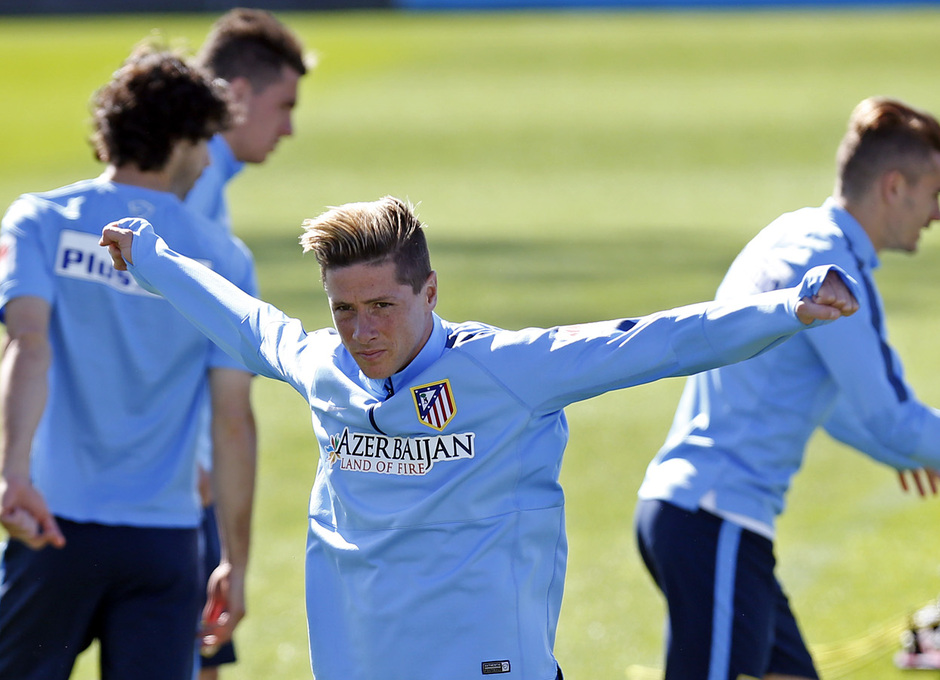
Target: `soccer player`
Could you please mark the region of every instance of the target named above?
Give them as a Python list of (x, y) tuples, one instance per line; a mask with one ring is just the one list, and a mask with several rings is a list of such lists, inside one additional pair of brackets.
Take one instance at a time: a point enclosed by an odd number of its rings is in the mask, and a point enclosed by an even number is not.
[[(230, 122), (225, 90), (205, 74), (169, 52), (147, 46), (136, 51), (93, 98), (94, 150), (106, 167), (102, 175), (45, 193), (23, 195), (6, 211), (0, 232), (0, 313), (6, 326), (6, 344), (0, 368), (0, 519), (10, 534), (0, 561), (0, 677), (21, 680), (55, 680), (69, 677), (76, 657), (94, 638), (100, 641), (102, 677), (165, 680), (190, 680), (193, 672), (193, 647), (204, 590), (199, 580), (197, 528), (201, 510), (196, 491), (196, 443), (201, 413), (213, 387), (215, 372), (242, 366), (219, 350), (162, 299), (141, 289), (128, 275), (114, 270), (107, 252), (98, 246), (101, 224), (129, 212), (159, 221), (165, 239), (239, 285), (252, 275), (249, 255), (229, 238), (184, 207), (182, 199), (207, 164), (207, 141)], [(219, 511), (231, 524), (249, 508), (254, 459), (234, 442), (223, 441), (216, 464), (227, 487)], [(215, 430), (223, 437), (239, 428), (218, 411)]]
[[(226, 80), (237, 116), (229, 128), (213, 137), (209, 143), (210, 163), (186, 198), (186, 205), (208, 218), (226, 233), (232, 234), (231, 218), (225, 195), (226, 186), (243, 170), (246, 163), (259, 164), (264, 162), (282, 137), (293, 134), (292, 115), (298, 99), (298, 83), (307, 71), (308, 64), (300, 40), (268, 11), (238, 7), (221, 16), (214, 24), (196, 59), (197, 64), (214, 77)], [(218, 640), (231, 636), (231, 628), (244, 614), (245, 602), (225, 601), (219, 587), (214, 588), (219, 605), (206, 612), (206, 634), (201, 641), (202, 650), (200, 680), (216, 680), (219, 666), (235, 662), (235, 650), (232, 641), (219, 645)], [(243, 578), (244, 574), (231, 574), (230, 560), (222, 555), (222, 548), (241, 554), (233, 561), (245, 564), (249, 545), (230, 545), (231, 537), (220, 543), (207, 470), (211, 469), (210, 445), (206, 441), (201, 448), (200, 488), (204, 509), (202, 525), (206, 578), (221, 562), (229, 578)], [(241, 423), (244, 430), (237, 440), (255, 445), (256, 435), (250, 395), (252, 373), (234, 369), (217, 376), (215, 384), (220, 388), (213, 393), (213, 407), (231, 412), (230, 422)], [(249, 516), (245, 516), (245, 531), (230, 532), (222, 528), (225, 534), (248, 536)], [(240, 588), (229, 592), (234, 594), (245, 591)]]
[(719, 301), (793, 285), (819, 263), (835, 263), (861, 283), (863, 312), (848, 320), (809, 331), (750, 361), (689, 377), (666, 442), (650, 464), (639, 492), (636, 524), (640, 551), (652, 577), (665, 595), (668, 611), (666, 678), (818, 678), (786, 596), (775, 575), (774, 526), (791, 479), (801, 465), (808, 439), (820, 424), (836, 438), (901, 471), (940, 467), (940, 413), (918, 401), (905, 381), (899, 359), (887, 342), (882, 305), (872, 275), (882, 250), (916, 251), (921, 230), (940, 217), (940, 125), (934, 117), (891, 99), (873, 98), (862, 101), (852, 114), (837, 154), (837, 177), (833, 195), (821, 206), (784, 214), (758, 234), (735, 259), (716, 294)]
[(837, 272), (821, 266), (792, 288), (728, 303), (691, 306), (644, 317), (557, 328), (509, 331), (474, 322), (450, 323), (434, 314), (439, 291), (421, 224), (407, 204), (390, 197), (374, 202), (345, 205), (306, 222), (302, 243), (317, 259), (336, 328), (306, 333), (300, 322), (253, 298), (168, 247), (144, 220), (126, 220), (104, 228), (102, 239), (119, 269), (129, 262), (134, 276), (149, 290), (160, 292), (207, 334), (257, 373), (289, 383), (308, 400), (319, 445), (319, 465), (311, 496), (306, 569), (308, 626), (312, 669), (317, 680), (366, 680), (413, 677), (465, 680), (503, 674), (524, 680), (562, 678), (553, 651), (566, 565), (563, 492), (557, 479), (568, 434), (564, 406), (605, 392), (750, 357), (820, 319), (830, 320), (855, 311), (856, 302)]
[(210, 163), (185, 200), (188, 206), (231, 230), (231, 220), (225, 197), (225, 186), (244, 169), (245, 163), (262, 164), (273, 151), (281, 138), (293, 134), (292, 115), (298, 100), (298, 85), (313, 60), (304, 54), (302, 44), (294, 34), (271, 14), (263, 10), (239, 8), (230, 11), (217, 20), (197, 55), (196, 62), (210, 74), (227, 82), (235, 116), (232, 126), (212, 139), (209, 144)]

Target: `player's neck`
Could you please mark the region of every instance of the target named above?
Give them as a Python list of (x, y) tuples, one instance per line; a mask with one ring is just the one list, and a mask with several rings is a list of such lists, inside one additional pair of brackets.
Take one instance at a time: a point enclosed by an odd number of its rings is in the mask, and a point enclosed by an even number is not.
[(111, 181), (116, 183), (145, 188), (163, 192), (172, 192), (171, 179), (165, 171), (144, 171), (131, 163), (120, 166), (109, 165), (104, 174)]
[(882, 251), (882, 245), (880, 237), (888, 221), (884, 202), (878, 200), (878, 195), (870, 191), (858, 200), (853, 201), (846, 198), (837, 196), (836, 199), (847, 212), (852, 215), (869, 237), (876, 252)]

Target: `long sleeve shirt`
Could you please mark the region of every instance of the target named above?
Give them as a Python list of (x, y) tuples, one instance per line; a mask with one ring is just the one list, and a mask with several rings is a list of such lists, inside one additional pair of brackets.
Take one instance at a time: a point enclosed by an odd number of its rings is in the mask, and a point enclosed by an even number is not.
[(888, 343), (882, 304), (871, 275), (879, 262), (869, 237), (853, 216), (830, 199), (819, 208), (806, 208), (779, 217), (751, 241), (733, 262), (715, 297), (720, 300), (789, 286), (801, 280), (805, 272), (822, 263), (837, 264), (861, 284), (860, 311), (848, 319), (808, 331), (750, 361), (713, 370), (688, 378), (666, 441), (649, 466), (639, 493), (640, 498), (666, 500), (689, 510), (702, 507), (772, 537), (775, 518), (783, 511), (785, 495), (802, 462), (808, 438), (822, 424), (837, 438), (898, 469), (940, 466), (940, 413), (917, 400), (904, 378), (900, 360)]
[(208, 143), (210, 162), (185, 198), (186, 207), (207, 218), (231, 234), (232, 230), (231, 219), (225, 195), (225, 190), (229, 182), (243, 170), (245, 164), (237, 160), (224, 137), (217, 133)]
[(76, 521), (153, 527), (197, 527), (201, 508), (196, 492), (195, 458), (201, 415), (208, 403), (207, 372), (212, 368), (240, 368), (242, 364), (213, 345), (164, 300), (142, 289), (127, 272), (116, 272), (106, 249), (98, 245), (103, 225), (129, 214), (145, 215), (158, 222), (166, 240), (242, 286), (254, 290), (254, 274), (249, 252), (222, 232), (187, 210), (174, 194), (112, 182), (103, 175), (48, 192), (22, 195), (6, 211), (0, 232), (0, 315), (10, 300), (25, 296), (39, 297), (50, 304), (49, 341), (52, 353), (48, 399), (32, 443), (30, 458), (32, 479), (54, 514)]
[(564, 406), (602, 393), (751, 357), (804, 328), (793, 313), (800, 298), (817, 290), (829, 268), (812, 271), (799, 286), (743, 300), (695, 305), (643, 317), (545, 329), (505, 330), (475, 322), (451, 323), (434, 315), (432, 334), (415, 359), (391, 378), (391, 389), (364, 377), (333, 328), (306, 332), (298, 321), (245, 294), (197, 264), (170, 251), (145, 224), (134, 236), (131, 271), (143, 287), (162, 294), (221, 346), (258, 373), (290, 383), (309, 403), (319, 462), (310, 499), (306, 570), (307, 610), (312, 668), (317, 680), (365, 680), (421, 677), (472, 680), (491, 674), (528, 680), (552, 680), (557, 672), (553, 648), (562, 595), (567, 555), (563, 494), (558, 478), (568, 434)]

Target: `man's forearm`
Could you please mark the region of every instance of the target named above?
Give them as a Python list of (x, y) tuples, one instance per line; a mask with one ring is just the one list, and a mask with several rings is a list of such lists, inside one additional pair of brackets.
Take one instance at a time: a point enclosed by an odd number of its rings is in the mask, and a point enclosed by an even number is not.
[(211, 383), (212, 399), (213, 487), (225, 558), (236, 568), (245, 569), (248, 563), (256, 470), (257, 446), (256, 426), (250, 403), (251, 374), (233, 369), (215, 369), (212, 373)]
[(0, 367), (0, 426), (2, 430), (0, 437), (0, 471), (5, 476), (16, 476), (28, 480), (31, 442), (45, 407), (48, 391), (47, 373), (50, 363), (50, 349), (44, 334), (28, 333), (7, 341)]
[(232, 442), (219, 441), (213, 446), (225, 448), (225, 452), (215, 456), (213, 471), (213, 484), (223, 549), (223, 558), (237, 568), (246, 569), (249, 557), (255, 478), (255, 467), (256, 453), (254, 443), (254, 429), (252, 425), (250, 434), (247, 430), (242, 434), (234, 437)]

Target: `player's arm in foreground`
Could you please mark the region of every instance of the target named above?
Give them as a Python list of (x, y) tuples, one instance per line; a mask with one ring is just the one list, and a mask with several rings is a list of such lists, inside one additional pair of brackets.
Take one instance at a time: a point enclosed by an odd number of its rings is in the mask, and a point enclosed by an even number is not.
[(0, 466), (0, 521), (12, 537), (20, 540), (36, 550), (46, 546), (63, 547), (65, 540), (42, 496), (30, 481), (30, 452), (32, 440), (44, 410), (48, 392), (47, 375), (51, 360), (48, 332), (51, 311), (48, 302), (38, 297), (19, 297), (7, 303), (5, 312), (6, 340), (0, 367)]
[[(286, 382), (305, 395), (304, 372), (296, 373), (301, 364), (297, 359), (311, 339), (300, 321), (289, 317), (275, 307), (254, 297), (209, 268), (170, 249), (144, 219), (126, 218), (104, 228), (100, 244), (109, 248), (116, 267), (130, 271), (145, 290), (164, 296), (179, 312), (223, 350), (255, 374)], [(123, 258), (117, 239), (126, 245), (129, 262)], [(148, 277), (159, 278), (159, 285), (154, 284)]]
[[(115, 267), (121, 271), (129, 268), (144, 288), (164, 295), (189, 319), (223, 349), (244, 361), (251, 370), (267, 376), (289, 381), (289, 377), (279, 372), (277, 362), (258, 356), (262, 343), (259, 314), (266, 314), (265, 321), (269, 322), (277, 310), (256, 300), (208, 269), (172, 251), (155, 233), (146, 221), (135, 218), (128, 218), (104, 227), (100, 244), (109, 248)], [(858, 308), (857, 299), (837, 268), (818, 267), (795, 289), (800, 297), (789, 310), (803, 325), (829, 321), (853, 314)], [(135, 258), (147, 261), (149, 275), (160, 276), (161, 283), (159, 291), (134, 264)], [(282, 332), (275, 345), (285, 344), (286, 339)], [(755, 344), (746, 336), (739, 341), (746, 345)], [(743, 322), (732, 319), (721, 327)], [(755, 300), (750, 307), (759, 306), (762, 301)], [(217, 306), (219, 313), (211, 312)]]
[(212, 486), (222, 542), (222, 559), (209, 578), (207, 603), (203, 616), (204, 622), (202, 647), (210, 649), (230, 641), (234, 630), (246, 613), (245, 584), (250, 545), (251, 523), (256, 471), (257, 439), (255, 421), (250, 402), (252, 374), (238, 369), (214, 368), (210, 372), (213, 453)]

